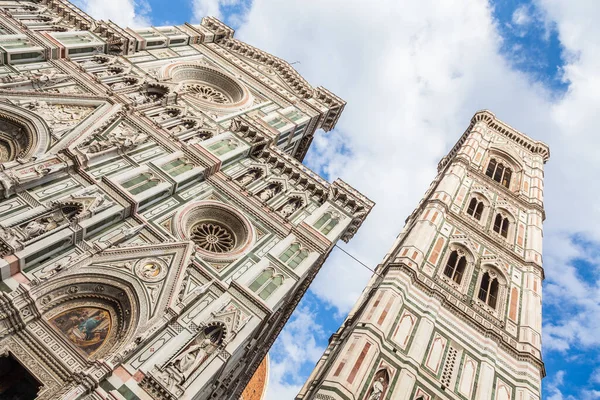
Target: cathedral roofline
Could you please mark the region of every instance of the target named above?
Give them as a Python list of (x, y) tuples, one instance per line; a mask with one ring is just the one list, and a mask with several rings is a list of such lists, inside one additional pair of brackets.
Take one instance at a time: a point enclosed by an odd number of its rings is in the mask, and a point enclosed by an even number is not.
[(261, 63), (267, 65), (276, 71), (276, 72), (298, 96), (305, 100), (314, 99), (318, 101), (329, 110), (324, 115), (320, 127), (328, 132), (334, 128), (342, 113), (346, 104), (344, 100), (322, 86), (314, 87), (289, 63), (287, 61), (251, 45), (240, 41), (234, 38), (235, 30), (216, 18), (212, 17), (206, 17), (202, 19), (201, 26), (209, 30), (215, 34), (214, 42), (224, 46), (231, 51), (235, 51), (245, 56), (254, 58)]

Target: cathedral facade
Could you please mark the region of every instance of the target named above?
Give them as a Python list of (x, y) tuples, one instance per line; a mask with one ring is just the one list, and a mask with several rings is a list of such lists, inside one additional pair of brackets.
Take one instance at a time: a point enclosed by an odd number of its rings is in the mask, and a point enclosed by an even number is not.
[(548, 146), (530, 138), (499, 120), (489, 110), (476, 113), (466, 131), (438, 166), (438, 174), (385, 257), (342, 326), (330, 339), (329, 345), (296, 399), (343, 400), (539, 400), (541, 396), (541, 381), (545, 374), (541, 353), (541, 283), (544, 276), (542, 265), (542, 223), (545, 217), (543, 205), (543, 167), (549, 156)]
[(351, 239), (374, 204), (343, 181), (328, 182), (302, 164), (316, 130), (332, 130), (346, 103), (323, 87), (312, 88), (287, 62), (233, 38), (233, 30), (214, 18), (204, 18), (201, 24), (131, 29), (92, 18), (65, 0), (0, 1), (0, 398), (38, 399), (218, 399), (261, 398), (261, 388), (243, 389), (259, 367), (258, 387), (267, 379), (265, 354), (337, 241)]

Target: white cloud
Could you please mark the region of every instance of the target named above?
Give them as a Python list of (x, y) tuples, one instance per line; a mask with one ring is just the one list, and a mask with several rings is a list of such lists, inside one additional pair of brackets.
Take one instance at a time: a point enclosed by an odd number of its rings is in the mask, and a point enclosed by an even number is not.
[(149, 15), (151, 10), (149, 3), (145, 0), (73, 0), (74, 4), (96, 19), (111, 20), (123, 27), (129, 27), (134, 28), (151, 26)]
[(597, 367), (592, 373), (590, 377), (590, 381), (591, 383), (600, 384), (600, 367)]
[(528, 25), (532, 20), (532, 18), (530, 14), (530, 10), (528, 5), (524, 4), (520, 6), (513, 12), (512, 17), (512, 22), (516, 25), (521, 26)]
[[(536, 139), (550, 144), (552, 156), (546, 170), (546, 207), (548, 218), (545, 227), (546, 301), (564, 302), (573, 306), (578, 312), (545, 324), (545, 350), (567, 350), (573, 346), (600, 346), (596, 332), (600, 329), (599, 281), (585, 281), (576, 273), (574, 257), (585, 257), (586, 249), (573, 243), (572, 238), (576, 233), (592, 241), (600, 241), (600, 210), (595, 199), (599, 193), (597, 151), (600, 139), (596, 131), (596, 109), (600, 99), (600, 27), (592, 16), (600, 14), (600, 3), (592, 1), (537, 0), (538, 14), (524, 8), (514, 15), (514, 24), (530, 23), (532, 18), (548, 27), (557, 27), (567, 62), (563, 76), (570, 84), (569, 91), (558, 97), (529, 76), (513, 70), (499, 52), (502, 41), (486, 1), (441, 2), (432, 0), (417, 2), (384, 0), (368, 3), (356, 0), (323, 0), (318, 2), (254, 0), (237, 37), (290, 61), (300, 60), (296, 69), (314, 85), (323, 85), (349, 102), (335, 132), (319, 135), (307, 163), (313, 167), (322, 167), (333, 177), (340, 176), (378, 203), (376, 207), (347, 249), (369, 265), (376, 266), (435, 175), (437, 162), (460, 136), (475, 110), (488, 107), (500, 118)], [(333, 254), (311, 288), (320, 297), (346, 313), (363, 288), (369, 273), (339, 252)]]
[[(193, 12), (193, 22), (199, 22), (204, 16), (211, 16), (223, 20), (225, 15), (228, 18), (226, 22), (235, 28), (244, 22), (244, 18), (247, 11), (248, 11), (249, 5), (246, 0), (191, 0)], [(238, 12), (233, 14), (229, 13), (226, 15), (222, 9), (234, 6), (239, 8)]]
[(549, 394), (548, 400), (570, 400), (564, 397), (560, 389), (564, 382), (564, 376), (566, 375), (566, 371), (561, 370), (556, 372), (556, 373), (550, 380), (547, 384), (547, 390)]
[(270, 352), (271, 358), (267, 396), (267, 400), (293, 399), (299, 391), (304, 381), (303, 376), (299, 373), (301, 368), (305, 365), (313, 366), (320, 357), (325, 349), (317, 344), (324, 334), (322, 326), (315, 322), (315, 315), (311, 310), (309, 305), (302, 303), (293, 314), (288, 323), (282, 331), (277, 341)]

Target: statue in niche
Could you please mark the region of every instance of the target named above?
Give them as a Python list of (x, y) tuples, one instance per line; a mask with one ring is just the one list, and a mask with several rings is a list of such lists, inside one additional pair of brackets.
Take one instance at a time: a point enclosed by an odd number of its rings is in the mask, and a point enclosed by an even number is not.
[(381, 376), (379, 379), (374, 382), (371, 388), (372, 391), (370, 397), (369, 395), (368, 400), (380, 400), (384, 390), (384, 380)]
[(93, 58), (82, 63), (83, 67), (92, 67), (100, 65), (109, 63), (111, 60), (110, 56), (94, 56)]
[(367, 393), (366, 400), (383, 400), (387, 389), (389, 385), (389, 375), (387, 369), (381, 369), (374, 375), (373, 382)]
[(262, 202), (266, 202), (275, 196), (275, 195), (281, 191), (281, 189), (280, 185), (273, 183), (268, 186), (260, 192), (259, 192), (258, 196), (259, 198)]
[(301, 201), (298, 199), (291, 199), (286, 202), (286, 203), (280, 210), (280, 215), (286, 218), (290, 216), (301, 207)]
[(95, 73), (96, 77), (101, 78), (103, 78), (117, 75), (125, 71), (121, 68), (117, 67), (111, 67), (109, 68), (99, 72)]
[(174, 361), (173, 365), (183, 376), (182, 383), (188, 378), (198, 365), (199, 366), (204, 359), (214, 351), (215, 347), (209, 338), (205, 338), (198, 344), (193, 345), (179, 355)]
[(33, 219), (20, 225), (19, 228), (23, 236), (23, 240), (29, 240), (41, 235), (52, 230), (65, 223), (68, 223), (82, 211), (82, 207), (77, 204), (63, 204), (57, 203), (53, 211)]
[(138, 81), (134, 79), (126, 79), (122, 81), (109, 84), (109, 88), (110, 86), (112, 90), (118, 90), (133, 86)]
[(173, 118), (177, 117), (180, 113), (180, 111), (179, 110), (175, 110), (171, 109), (173, 110), (165, 110), (151, 117), (152, 120), (156, 122), (160, 122)]
[(261, 175), (260, 171), (258, 170), (250, 170), (236, 180), (243, 186), (245, 186), (259, 179)]
[(209, 326), (203, 330), (201, 334), (195, 339), (179, 354), (166, 366), (172, 366), (179, 377), (179, 383), (183, 384), (210, 355), (215, 352), (222, 343), (224, 338), (224, 333), (222, 327), (218, 326)]
[(25, 225), (23, 229), (23, 233), (26, 241), (40, 235), (47, 231), (52, 229), (57, 226), (55, 221), (52, 218), (44, 217), (45, 218), (35, 219), (31, 221), (26, 225)]
[(29, 240), (48, 232), (67, 222), (80, 211), (73, 207), (66, 206), (58, 209), (49, 214), (33, 219), (20, 227), (24, 237), (24, 240)]
[(6, 243), (10, 246), (14, 248), (17, 244), (17, 236), (13, 228), (6, 228), (1, 230), (0, 231), (0, 238)]
[(164, 98), (164, 93), (154, 92), (150, 92), (146, 90), (142, 91), (138, 91), (127, 95), (133, 102), (136, 105), (144, 104), (159, 101), (163, 96)]

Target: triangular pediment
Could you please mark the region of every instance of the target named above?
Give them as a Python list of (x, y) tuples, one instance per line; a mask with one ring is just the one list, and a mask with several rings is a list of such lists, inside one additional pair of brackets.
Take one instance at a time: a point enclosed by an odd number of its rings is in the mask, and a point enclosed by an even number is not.
[(55, 96), (43, 93), (32, 93), (28, 95), (3, 93), (5, 101), (26, 111), (34, 114), (41, 118), (45, 123), (52, 136), (49, 148), (49, 153), (55, 153), (64, 148), (77, 139), (88, 135), (89, 129), (111, 114), (108, 110), (112, 108), (116, 110), (120, 107), (111, 105), (103, 98), (91, 96), (77, 97), (67, 95)]
[(140, 245), (134, 247), (118, 248), (109, 248), (93, 258), (90, 263), (85, 269), (93, 269), (95, 273), (111, 275), (119, 274), (129, 280), (136, 282), (136, 286), (142, 289), (138, 295), (145, 305), (146, 319), (149, 320), (160, 317), (169, 307), (177, 302), (177, 295), (183, 282), (185, 270), (188, 264), (192, 248), (189, 242), (180, 242), (176, 243), (167, 243)]

